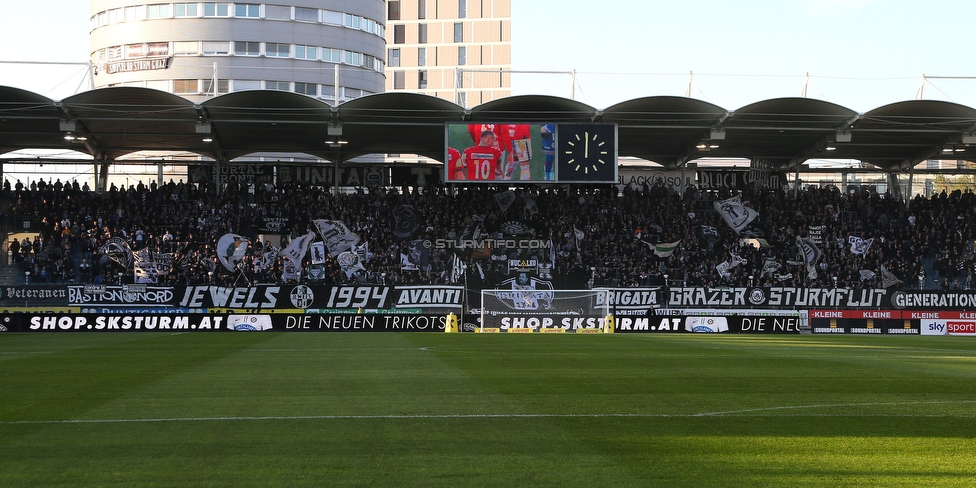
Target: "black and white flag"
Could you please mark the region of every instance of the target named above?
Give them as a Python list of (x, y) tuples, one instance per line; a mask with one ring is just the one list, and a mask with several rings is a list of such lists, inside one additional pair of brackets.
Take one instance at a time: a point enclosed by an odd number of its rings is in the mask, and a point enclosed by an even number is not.
[(741, 200), (741, 197), (737, 196), (724, 200), (716, 201), (713, 205), (715, 209), (729, 226), (738, 233), (740, 232), (754, 220), (758, 217), (758, 212), (744, 205)]
[(312, 221), (333, 258), (337, 256), (342, 252), (351, 250), (353, 246), (360, 242), (360, 237), (347, 228), (343, 222), (335, 220), (330, 220), (318, 219)]
[(802, 238), (798, 236), (796, 240), (802, 254), (804, 264), (806, 268), (808, 277), (810, 279), (817, 279), (816, 265), (822, 255), (822, 253), (812, 239), (808, 238)]
[(849, 238), (849, 242), (851, 246), (851, 251), (853, 254), (866, 255), (874, 241), (874, 238), (868, 239), (863, 239), (859, 237), (851, 235)]

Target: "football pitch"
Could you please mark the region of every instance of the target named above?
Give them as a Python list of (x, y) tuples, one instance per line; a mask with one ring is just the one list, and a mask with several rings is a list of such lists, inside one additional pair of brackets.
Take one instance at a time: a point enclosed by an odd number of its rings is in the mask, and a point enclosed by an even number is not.
[(0, 486), (176, 486), (635, 486), (974, 486), (976, 473), (976, 341), (949, 337), (653, 335), (558, 335), (391, 333), (109, 333), (101, 334), (0, 334)]

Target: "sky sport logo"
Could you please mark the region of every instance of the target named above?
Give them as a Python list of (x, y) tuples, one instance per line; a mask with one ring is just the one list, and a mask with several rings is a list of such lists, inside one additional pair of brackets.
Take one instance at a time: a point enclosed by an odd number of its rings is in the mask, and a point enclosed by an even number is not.
[(297, 308), (308, 308), (314, 302), (314, 292), (308, 286), (302, 285), (298, 285), (290, 292), (290, 298), (293, 305)]
[(946, 329), (949, 334), (955, 334), (976, 335), (976, 322), (972, 321), (946, 321)]

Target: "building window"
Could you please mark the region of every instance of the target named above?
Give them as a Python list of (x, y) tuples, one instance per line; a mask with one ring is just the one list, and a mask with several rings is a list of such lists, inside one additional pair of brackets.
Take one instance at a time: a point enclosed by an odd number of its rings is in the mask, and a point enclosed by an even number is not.
[(147, 18), (167, 18), (170, 16), (169, 11), (169, 4), (155, 4), (153, 5), (147, 5)]
[(343, 25), (346, 27), (356, 29), (360, 29), (361, 25), (362, 18), (358, 16), (349, 14), (344, 14), (344, 21)]
[(266, 43), (265, 54), (269, 57), (289, 57), (290, 53), (290, 44), (280, 43), (270, 43)]
[(458, 48), (458, 66), (462, 66), (466, 64), (466, 47), (462, 46), (461, 46), (459, 47)]
[(230, 51), (229, 52), (229, 47), (230, 43), (222, 41), (221, 42), (209, 41), (205, 41), (203, 44), (203, 55), (228, 55)]
[(179, 41), (173, 43), (173, 51), (174, 55), (195, 55), (199, 54), (199, 47), (198, 42), (194, 41)]
[(393, 76), (393, 88), (399, 90), (404, 89), (405, 85), (405, 71), (394, 71)]
[(260, 56), (260, 42), (238, 41), (234, 41), (235, 49), (234, 54), (240, 56)]
[(318, 9), (301, 7), (295, 7), (295, 21), (318, 22), (319, 20), (319, 13)]
[(230, 15), (230, 3), (225, 3), (205, 2), (204, 5), (204, 17), (226, 17)]
[[(235, 17), (254, 18), (260, 18), (260, 4), (235, 4)], [(287, 10), (291, 10), (286, 7), (285, 8)]]
[(394, 44), (403, 44), (405, 41), (405, 25), (400, 24), (394, 26), (394, 41), (393, 39)]
[(345, 64), (355, 66), (360, 66), (362, 62), (362, 54), (358, 52), (348, 51), (344, 51), (345, 59)]
[(141, 5), (139, 6), (125, 7), (125, 21), (128, 22), (143, 20), (146, 18), (146, 7)]
[(199, 93), (198, 80), (194, 79), (178, 79), (174, 80), (173, 89), (175, 94), (190, 94)]
[(214, 89), (213, 80), (203, 80), (203, 93), (216, 95), (229, 92), (229, 80), (218, 80), (216, 87), (217, 89), (215, 93)]
[(418, 43), (423, 44), (427, 43), (427, 24), (418, 24)]
[(174, 3), (173, 5), (175, 17), (198, 17), (198, 3)]
[(459, 3), (458, 18), (466, 18), (467, 3), (466, 0), (459, 0)]
[(265, 89), (285, 91), (289, 91), (289, 87), (290, 83), (286, 81), (265, 81)]
[[(266, 19), (281, 20), (291, 20), (291, 7), (279, 5), (265, 5), (265, 15)], [(240, 6), (237, 6), (237, 12), (240, 12)]]
[(233, 90), (236, 91), (253, 90), (257, 90), (261, 89), (261, 82), (256, 80), (234, 80), (233, 85)]
[(418, 0), (418, 19), (426, 19), (426, 13), (427, 7), (426, 0)]
[(388, 20), (401, 20), (400, 13), (400, 0), (390, 0), (388, 3)]
[(325, 99), (334, 100), (335, 98), (335, 87), (332, 85), (321, 85), (321, 90), (320, 97)]
[(454, 24), (454, 42), (456, 43), (463, 42), (463, 24), (459, 22)]
[(301, 59), (318, 60), (317, 52), (317, 48), (314, 46), (300, 45), (296, 45), (295, 48), (296, 53), (295, 58)]
[(388, 53), (387, 60), (388, 66), (392, 67), (396, 67), (400, 66), (400, 49), (388, 49)]
[(420, 47), (422, 48), (418, 48), (418, 66), (426, 66), (426, 48)]
[(458, 95), (458, 105), (463, 106), (461, 107), (466, 107), (467, 105), (466, 98), (467, 100), (466, 93), (464, 92), (459, 92)]
[(426, 89), (428, 82), (428, 76), (426, 70), (420, 70), (418, 73), (418, 89)]
[(342, 25), (342, 14), (339, 12), (327, 10), (322, 10), (322, 22), (325, 23), (335, 25)]
[(311, 96), (317, 96), (317, 85), (313, 83), (295, 82), (295, 92), (298, 93)]
[(342, 58), (342, 50), (326, 48), (321, 49), (322, 54), (321, 59), (324, 61), (334, 63), (340, 63)]

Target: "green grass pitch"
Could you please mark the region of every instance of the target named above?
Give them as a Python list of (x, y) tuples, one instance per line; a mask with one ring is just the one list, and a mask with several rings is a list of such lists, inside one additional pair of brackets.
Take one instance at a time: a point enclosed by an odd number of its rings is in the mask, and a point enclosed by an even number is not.
[(975, 486), (976, 470), (976, 342), (965, 338), (917, 337), (662, 335), (556, 335), (285, 333), (0, 334), (0, 486), (117, 486), (121, 487), (266, 486), (634, 486)]

